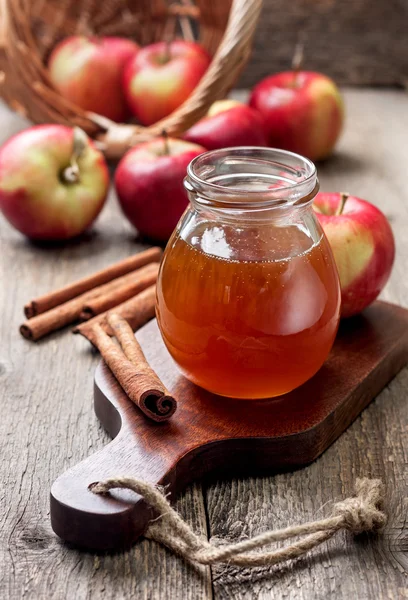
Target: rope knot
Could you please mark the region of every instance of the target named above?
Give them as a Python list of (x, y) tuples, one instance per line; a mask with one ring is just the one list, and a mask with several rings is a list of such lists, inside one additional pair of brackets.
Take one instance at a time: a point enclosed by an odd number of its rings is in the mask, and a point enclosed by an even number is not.
[(358, 534), (367, 531), (381, 529), (386, 523), (387, 519), (385, 514), (381, 509), (384, 497), (384, 487), (381, 481), (377, 479), (357, 479), (355, 487), (356, 496), (335, 504), (334, 508), (334, 512), (342, 517), (342, 525), (353, 533)]

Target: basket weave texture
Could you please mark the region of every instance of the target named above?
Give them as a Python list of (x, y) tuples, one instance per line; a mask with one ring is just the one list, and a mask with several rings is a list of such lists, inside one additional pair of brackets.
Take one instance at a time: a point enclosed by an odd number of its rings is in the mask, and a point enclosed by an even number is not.
[[(196, 0), (195, 4), (190, 0), (78, 0), (0, 0), (0, 93), (12, 108), (37, 123), (51, 122), (80, 126), (90, 135), (98, 140), (99, 145), (109, 158), (119, 158), (132, 145), (159, 135), (164, 129), (170, 135), (177, 136), (190, 127), (206, 113), (211, 103), (226, 96), (249, 58), (252, 40), (263, 0)], [(214, 56), (211, 65), (190, 97), (171, 115), (149, 127), (131, 123), (117, 124), (99, 115), (84, 111), (60, 95), (51, 84), (46, 66), (48, 57), (55, 44), (64, 37), (75, 34), (88, 35), (114, 35), (130, 37), (142, 45), (165, 39), (180, 37), (190, 40), (196, 39)]]

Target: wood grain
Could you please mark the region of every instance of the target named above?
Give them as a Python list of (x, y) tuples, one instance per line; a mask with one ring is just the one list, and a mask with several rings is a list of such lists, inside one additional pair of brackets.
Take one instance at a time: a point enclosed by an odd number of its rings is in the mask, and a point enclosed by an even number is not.
[[(291, 569), (289, 564), (278, 571), (239, 571), (227, 568), (213, 570), (212, 583), (208, 571), (197, 571), (151, 542), (140, 542), (129, 552), (112, 555), (80, 553), (59, 542), (51, 530), (49, 518), (49, 487), (58, 474), (104, 446), (109, 439), (97, 422), (92, 405), (93, 374), (99, 358), (84, 349), (84, 340), (58, 332), (34, 347), (17, 334), (26, 300), (115, 261), (140, 248), (119, 212), (112, 194), (109, 204), (96, 225), (95, 232), (80, 243), (62, 247), (44, 248), (28, 244), (0, 218), (0, 340), (0, 399), (3, 417), (0, 421), (0, 597), (7, 599), (146, 599), (150, 600), (241, 599), (349, 600), (400, 599), (407, 598), (407, 536), (406, 513), (408, 446), (407, 389), (408, 369), (404, 369), (356, 421), (314, 464), (300, 470), (271, 477), (224, 480), (209, 486), (192, 486), (181, 496), (177, 506), (196, 529), (216, 539), (238, 539), (274, 527), (298, 523), (330, 510), (325, 504), (350, 493), (357, 476), (382, 476), (387, 486), (387, 504), (390, 520), (383, 536), (353, 540), (345, 534)], [(382, 207), (391, 220), (396, 237), (397, 255), (394, 271), (382, 298), (408, 306), (408, 280), (405, 273), (408, 259), (408, 204), (406, 181), (408, 114), (408, 97), (397, 91), (347, 90), (345, 96), (348, 115), (345, 132), (335, 157), (319, 167), (322, 190), (345, 190), (367, 198)], [(23, 127), (25, 122), (0, 106), (0, 141)]]
[[(88, 349), (85, 341), (66, 332), (57, 332), (37, 345), (22, 340), (17, 328), (23, 317), (23, 305), (28, 299), (77, 279), (146, 247), (135, 239), (135, 234), (120, 213), (116, 199), (111, 193), (108, 204), (92, 232), (76, 244), (43, 246), (31, 244), (8, 226), (0, 214), (0, 341), (0, 403), (2, 407), (0, 432), (0, 598), (10, 600), (31, 599), (36, 600), (72, 598), (76, 600), (102, 598), (109, 600), (148, 598), (198, 600), (211, 597), (211, 583), (208, 568), (194, 569), (149, 541), (142, 542), (129, 553), (114, 555), (97, 555), (77, 552), (62, 544), (51, 530), (49, 510), (50, 485), (60, 472), (79, 461), (93, 451), (103, 447), (110, 439), (97, 422), (93, 409), (93, 374), (100, 357)], [(207, 528), (201, 485), (190, 487), (178, 504), (185, 518), (199, 531), (206, 534)], [(0, 142), (26, 125), (24, 121), (12, 114), (0, 103)], [(70, 378), (70, 386), (63, 384), (66, 376)]]
[[(272, 477), (223, 481), (205, 488), (205, 501), (213, 540), (237, 541), (267, 530), (299, 523), (327, 514), (330, 503), (351, 493), (355, 478), (361, 476), (381, 477), (387, 486), (386, 502), (390, 518), (383, 535), (376, 538), (364, 535), (354, 539), (344, 534), (341, 541), (332, 541), (314, 555), (298, 561), (294, 570), (291, 564), (276, 568), (253, 571), (224, 567), (213, 568), (213, 588), (216, 599), (246, 600), (252, 598), (271, 600), (286, 598), (301, 600), (349, 600), (355, 598), (366, 600), (389, 598), (402, 599), (408, 596), (407, 575), (408, 571), (406, 505), (408, 429), (407, 407), (408, 369), (405, 368), (324, 455), (306, 469)], [(408, 257), (408, 198), (406, 193), (404, 164), (408, 159), (408, 149), (404, 141), (408, 130), (408, 97), (402, 92), (364, 90), (350, 91), (346, 93), (347, 120), (345, 132), (335, 157), (318, 166), (321, 189), (325, 191), (345, 190), (368, 199), (380, 207), (391, 221), (397, 244), (396, 263), (389, 283), (383, 294), (385, 299), (408, 305), (408, 281), (405, 274)]]
[(300, 32), (305, 38), (305, 69), (320, 71), (332, 77), (340, 84), (388, 86), (408, 86), (408, 54), (406, 50), (406, 32), (408, 24), (408, 4), (402, 0), (355, 0), (351, 1), (329, 0), (264, 0), (263, 9), (257, 28), (251, 58), (241, 77), (239, 84), (243, 87), (251, 87), (260, 79), (272, 73), (290, 68), (293, 51)]

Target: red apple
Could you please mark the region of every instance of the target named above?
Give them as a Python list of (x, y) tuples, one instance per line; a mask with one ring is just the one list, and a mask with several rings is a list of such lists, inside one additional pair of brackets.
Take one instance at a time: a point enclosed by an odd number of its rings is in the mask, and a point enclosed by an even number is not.
[(139, 46), (130, 40), (116, 37), (97, 38), (93, 37), (73, 36), (65, 39), (54, 48), (49, 61), (49, 73), (51, 81), (56, 89), (66, 98), (85, 110), (94, 112), (107, 117), (115, 121), (124, 121), (129, 115), (122, 86), (123, 70), (128, 61), (138, 52)]
[(339, 90), (333, 81), (327, 77), (319, 73), (294, 70), (273, 75), (266, 78), (254, 87), (250, 99), (249, 105), (259, 111), (264, 117), (269, 146), (290, 150), (305, 156), (313, 160), (320, 160), (329, 156), (333, 149), (341, 131), (344, 117), (343, 102)]
[(366, 201), (346, 194), (332, 193), (319, 193), (316, 198), (314, 204), (319, 220), (330, 243), (338, 270), (340, 279), (342, 296), (342, 317), (349, 317), (360, 312), (375, 300), (385, 285), (390, 275), (395, 255), (395, 245), (392, 230), (386, 217), (378, 208)]
[(215, 102), (210, 109), (207, 116), (200, 120), (194, 125), (184, 134), (183, 138), (189, 141), (200, 144), (210, 150), (226, 147), (237, 146), (267, 146), (267, 140), (264, 131), (264, 122), (262, 116), (256, 111), (244, 104), (230, 100)]
[(95, 147), (83, 131), (60, 125), (38, 125), (23, 131), (9, 139), (0, 149), (0, 209), (8, 221), (19, 231), (30, 238), (41, 240), (63, 240), (79, 235), (93, 222), (103, 207), (109, 184), (109, 174), (103, 155)]
[(188, 204), (188, 200), (183, 183), (189, 161), (206, 150), (202, 147), (182, 140), (159, 138), (154, 140), (138, 145), (127, 152), (120, 162), (115, 174), (115, 184), (120, 204), (124, 213), (131, 223), (136, 227), (140, 234), (159, 241), (167, 241), (185, 209)]
[(178, 40), (170, 43), (160, 42), (142, 48), (134, 58), (127, 66), (124, 73), (124, 86), (129, 106), (134, 114), (143, 125), (150, 125), (169, 115), (182, 104), (191, 94), (210, 64), (211, 57), (203, 47), (196, 43)]

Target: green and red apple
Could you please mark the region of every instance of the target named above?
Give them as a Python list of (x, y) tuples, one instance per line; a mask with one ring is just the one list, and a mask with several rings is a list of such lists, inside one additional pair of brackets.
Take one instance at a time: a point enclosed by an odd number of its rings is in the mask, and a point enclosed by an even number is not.
[(211, 61), (211, 57), (203, 47), (197, 43), (178, 40), (169, 43), (159, 42), (142, 48), (128, 64), (124, 72), (123, 83), (128, 103), (133, 113), (142, 124), (148, 126), (162, 119), (176, 110), (192, 93), (207, 69)]
[(292, 151), (314, 160), (326, 159), (332, 152), (342, 129), (344, 117), (344, 110), (342, 97), (335, 83), (331, 79), (320, 73), (293, 70), (269, 76), (255, 86), (250, 97), (249, 105), (261, 113), (265, 122), (265, 129), (269, 146)]
[(163, 137), (137, 145), (127, 152), (120, 162), (115, 174), (115, 185), (121, 207), (125, 215), (138, 231), (142, 235), (158, 241), (167, 241), (177, 224), (188, 203), (187, 195), (183, 185), (183, 181), (186, 174), (187, 167), (191, 160), (206, 150), (202, 146), (177, 139)]
[(341, 313), (342, 317), (348, 317), (359, 313), (376, 299), (385, 285), (391, 273), (395, 254), (395, 245), (393, 233), (387, 218), (378, 208), (366, 201), (356, 197), (338, 193), (319, 193), (315, 199), (314, 206), (319, 220), (332, 248), (340, 279), (342, 299), (342, 306)]
[(267, 140), (264, 131), (265, 127), (263, 118), (258, 112), (246, 105), (234, 100), (228, 99), (215, 102), (210, 108), (206, 116), (184, 133), (183, 138), (187, 140), (201, 145), (209, 150), (213, 150), (226, 147), (239, 146), (267, 146)]
[(0, 149), (0, 210), (11, 225), (29, 238), (39, 240), (65, 240), (77, 236), (90, 226), (100, 212), (104, 204), (109, 185), (109, 174), (104, 158), (84, 132), (60, 125), (38, 125), (25, 130), (10, 138)]
[(56, 46), (51, 54), (49, 62), (49, 76), (55, 88), (66, 98), (85, 110), (94, 112), (116, 121), (124, 121), (130, 113), (126, 103), (125, 96), (122, 86), (123, 71), (126, 65), (138, 52), (139, 46), (131, 40), (117, 37), (106, 37), (102, 38), (79, 36), (73, 36), (65, 39)]

